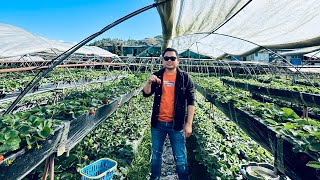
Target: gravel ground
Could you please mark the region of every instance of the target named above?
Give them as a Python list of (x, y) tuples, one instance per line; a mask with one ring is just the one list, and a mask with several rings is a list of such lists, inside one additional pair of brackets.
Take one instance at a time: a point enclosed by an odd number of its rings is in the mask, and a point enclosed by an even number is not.
[(170, 145), (170, 142), (168, 136), (167, 137), (165, 141), (163, 155), (162, 172), (161, 180), (178, 180), (178, 177), (175, 171), (175, 164), (173, 156), (172, 149)]

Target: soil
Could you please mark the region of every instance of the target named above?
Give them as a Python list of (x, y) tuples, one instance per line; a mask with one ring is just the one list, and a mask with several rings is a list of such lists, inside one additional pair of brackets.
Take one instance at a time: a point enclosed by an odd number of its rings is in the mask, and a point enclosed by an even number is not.
[(163, 155), (162, 160), (163, 158), (162, 167), (162, 173), (161, 180), (178, 180), (178, 177), (176, 171), (174, 159), (173, 155), (172, 150), (168, 136), (167, 135), (164, 146)]

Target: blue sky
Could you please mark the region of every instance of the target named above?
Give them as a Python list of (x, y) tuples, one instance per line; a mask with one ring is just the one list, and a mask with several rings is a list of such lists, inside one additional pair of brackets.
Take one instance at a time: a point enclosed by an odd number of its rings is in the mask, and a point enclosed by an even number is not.
[[(68, 42), (78, 42), (101, 29), (116, 20), (130, 13), (154, 2), (154, 0), (9, 0), (1, 1), (0, 10), (0, 23), (3, 23), (17, 26), (34, 34), (39, 35), (52, 40), (62, 40)], [(122, 23), (93, 40), (98, 40), (104, 38), (117, 38), (125, 40), (129, 39), (142, 39), (148, 37), (152, 37), (162, 34), (160, 18), (155, 7)]]

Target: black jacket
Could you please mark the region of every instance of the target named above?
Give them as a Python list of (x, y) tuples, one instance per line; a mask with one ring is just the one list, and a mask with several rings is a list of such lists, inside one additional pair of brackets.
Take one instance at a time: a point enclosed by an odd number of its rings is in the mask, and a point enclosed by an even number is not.
[[(194, 86), (192, 81), (189, 75), (178, 68), (177, 69), (176, 82), (175, 87), (174, 114), (174, 118), (173, 123), (174, 121), (173, 129), (179, 131), (183, 129), (183, 126), (186, 119), (186, 109), (188, 105), (194, 105)], [(142, 89), (143, 95), (144, 97), (148, 97), (155, 93), (154, 101), (153, 106), (153, 110), (151, 119), (151, 123), (153, 127), (156, 127), (156, 125), (158, 121), (158, 117), (159, 111), (162, 92), (162, 82), (159, 86), (156, 82), (153, 82), (151, 86), (151, 94), (146, 94)], [(163, 83), (163, 76), (165, 69), (162, 69), (155, 73), (154, 73)]]

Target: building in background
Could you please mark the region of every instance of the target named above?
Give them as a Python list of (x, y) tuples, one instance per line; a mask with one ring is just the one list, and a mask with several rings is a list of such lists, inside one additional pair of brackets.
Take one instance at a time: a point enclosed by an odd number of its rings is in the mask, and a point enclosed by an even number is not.
[(260, 62), (269, 63), (270, 61), (270, 53), (266, 50), (261, 50), (257, 52), (247, 56), (245, 58), (246, 61), (253, 61)]

